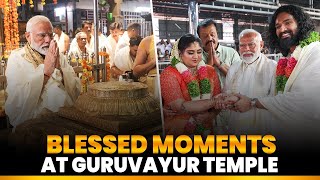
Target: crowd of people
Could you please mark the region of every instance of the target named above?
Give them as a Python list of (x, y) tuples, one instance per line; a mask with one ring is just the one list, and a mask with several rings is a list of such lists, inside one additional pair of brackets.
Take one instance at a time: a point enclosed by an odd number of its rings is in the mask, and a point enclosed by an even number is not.
[(170, 54), (173, 47), (173, 43), (169, 40), (171, 39), (167, 39), (167, 41), (164, 41), (162, 38), (161, 41), (156, 44), (158, 60), (161, 61), (168, 61), (170, 58)]

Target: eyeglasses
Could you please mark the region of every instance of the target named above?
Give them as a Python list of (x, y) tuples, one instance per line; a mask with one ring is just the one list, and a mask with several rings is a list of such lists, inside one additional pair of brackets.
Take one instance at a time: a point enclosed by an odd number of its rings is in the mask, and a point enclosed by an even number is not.
[[(51, 40), (53, 37), (53, 33), (36, 33), (38, 34), (34, 34), (41, 40), (43, 40), (47, 35)], [(31, 31), (30, 33), (32, 33)]]
[(87, 41), (87, 38), (84, 38), (80, 37), (79, 39), (82, 41)]
[(256, 46), (257, 45), (253, 42), (246, 44), (239, 44), (240, 49), (244, 49), (248, 46), (250, 49), (254, 49)]

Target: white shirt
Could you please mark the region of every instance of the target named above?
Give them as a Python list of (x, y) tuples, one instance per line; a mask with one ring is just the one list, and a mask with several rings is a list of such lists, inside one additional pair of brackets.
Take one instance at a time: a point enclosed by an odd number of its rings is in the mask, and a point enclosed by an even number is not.
[(133, 63), (134, 61), (130, 55), (130, 47), (128, 46), (125, 47), (119, 50), (115, 57), (115, 66), (119, 69), (124, 72), (127, 71), (129, 71), (133, 69)]
[[(88, 52), (90, 52), (90, 53), (94, 51), (93, 46), (94, 48), (94, 42), (93, 38), (94, 38), (91, 34), (90, 37), (91, 35), (90, 43), (87, 42), (86, 47)], [(78, 45), (77, 43), (77, 39), (75, 38), (74, 38), (71, 43), (70, 46), (70, 52), (71, 50), (72, 49), (76, 49)]]
[(309, 45), (301, 49), (299, 53), (295, 53), (298, 48), (292, 53), (295, 54), (295, 59), (298, 61), (287, 82), (283, 93), (280, 93), (273, 97), (269, 97), (259, 98), (260, 103), (265, 107), (274, 115), (275, 119), (275, 133), (277, 137), (283, 139), (283, 142), (289, 143), (295, 148), (306, 148), (305, 144), (311, 144), (319, 147), (320, 137), (320, 111), (319, 107), (320, 101), (319, 91), (320, 87), (320, 63), (319, 59), (320, 55), (320, 42), (314, 42)]
[[(231, 66), (227, 74), (225, 83), (224, 92), (231, 93), (239, 93), (247, 96), (251, 98), (257, 98), (270, 96), (274, 96), (276, 62), (272, 60), (268, 59), (261, 53), (259, 58), (251, 64), (247, 64), (244, 60), (236, 62)], [(271, 114), (267, 110), (259, 109), (255, 109), (255, 108), (243, 113), (231, 111), (230, 117), (228, 125), (230, 130), (229, 130), (231, 134), (265, 134), (269, 132), (271, 127)]]
[(115, 53), (116, 53), (122, 48), (126, 46), (129, 46), (130, 44), (130, 39), (128, 35), (128, 33), (126, 30), (119, 40), (116, 47)]
[(109, 35), (107, 38), (107, 44), (109, 44), (111, 48), (110, 55), (110, 59), (111, 65), (114, 60), (115, 53), (117, 44), (116, 40), (111, 36), (113, 35)]
[[(6, 70), (7, 86), (6, 91), (8, 94), (8, 98), (5, 104), (5, 109), (6, 113), (9, 117), (10, 122), (14, 127), (29, 119), (34, 118), (48, 110), (56, 113), (60, 107), (67, 106), (72, 106), (80, 93), (80, 79), (76, 77), (72, 67), (65, 60), (63, 55), (60, 55), (61, 70), (63, 71), (63, 78), (59, 69), (55, 69), (54, 71), (44, 88), (43, 89), (44, 73), (44, 64), (40, 64), (36, 69), (32, 63), (31, 63), (24, 58), (25, 54), (25, 50), (23, 47), (12, 52), (8, 60), (8, 64)], [(62, 77), (64, 81), (64, 85), (62, 82)]]
[(56, 35), (55, 33), (54, 40), (56, 41), (59, 48), (59, 51), (63, 53), (67, 51), (67, 47), (65, 45), (65, 41), (70, 38), (63, 32), (61, 32), (60, 38), (57, 33)]

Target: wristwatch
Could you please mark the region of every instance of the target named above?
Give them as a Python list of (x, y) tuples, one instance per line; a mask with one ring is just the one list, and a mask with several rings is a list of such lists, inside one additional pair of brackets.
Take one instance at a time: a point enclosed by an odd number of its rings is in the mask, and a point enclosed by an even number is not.
[(256, 103), (258, 99), (256, 98), (251, 98), (251, 107), (256, 108)]

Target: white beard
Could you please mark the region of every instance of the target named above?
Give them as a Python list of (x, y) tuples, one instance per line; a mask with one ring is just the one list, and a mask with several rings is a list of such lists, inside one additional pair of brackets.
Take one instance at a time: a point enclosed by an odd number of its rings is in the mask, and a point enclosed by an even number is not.
[[(249, 52), (245, 52), (241, 54), (241, 59), (248, 64), (252, 63), (259, 57), (260, 53), (259, 49), (257, 52), (256, 50), (256, 53)], [(253, 56), (247, 57), (243, 56), (246, 54), (249, 54)]]
[(48, 51), (48, 48), (50, 47), (43, 47), (36, 45), (36, 44), (33, 40), (32, 38), (31, 40), (31, 45), (30, 43), (31, 48), (32, 48), (38, 52), (43, 55), (46, 55)]

